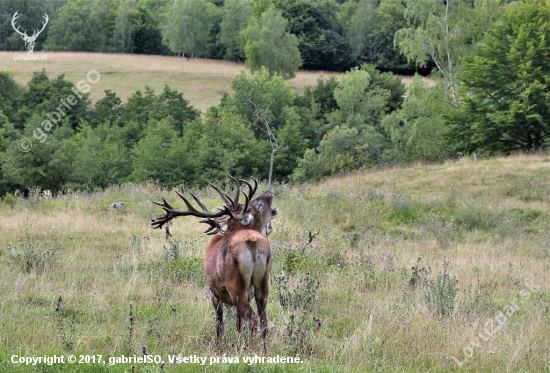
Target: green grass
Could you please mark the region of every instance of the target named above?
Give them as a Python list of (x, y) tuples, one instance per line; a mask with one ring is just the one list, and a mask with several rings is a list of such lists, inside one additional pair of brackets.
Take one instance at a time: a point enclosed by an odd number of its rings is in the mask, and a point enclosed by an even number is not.
[[(158, 364), (84, 365), (61, 364), (28, 368), (10, 363), (11, 356), (75, 355), (142, 356), (141, 345), (146, 343), (148, 355), (160, 355), (167, 363), (169, 355), (216, 357), (213, 313), (201, 268), (208, 237), (201, 233), (204, 227), (193, 218), (181, 218), (170, 227), (174, 238), (166, 242), (164, 231), (151, 230), (148, 220), (162, 213), (151, 201), (164, 197), (180, 206), (176, 194), (150, 183), (138, 185), (125, 184), (88, 194), (77, 192), (47, 200), (37, 195), (0, 204), (0, 372), (132, 372), (180, 372), (210, 371), (235, 372), (548, 372), (550, 349), (547, 336), (550, 332), (550, 169), (544, 156), (516, 156), (476, 162), (467, 161), (360, 172), (314, 184), (275, 186), (275, 204), (280, 210), (270, 239), (274, 256), (268, 309), (270, 331), (267, 356), (300, 356), (304, 364), (242, 364), (242, 357), (252, 353), (237, 351), (232, 310), (227, 310), (224, 344), (225, 357), (240, 357), (240, 365), (220, 364), (208, 366), (169, 364), (161, 370)], [(519, 307), (503, 321), (500, 330), (484, 341), (478, 336), (512, 304)], [(220, 204), (214, 191), (197, 191), (210, 208)], [(124, 211), (110, 211), (109, 204), (121, 200), (126, 204)], [(309, 232), (320, 233), (309, 244)]]

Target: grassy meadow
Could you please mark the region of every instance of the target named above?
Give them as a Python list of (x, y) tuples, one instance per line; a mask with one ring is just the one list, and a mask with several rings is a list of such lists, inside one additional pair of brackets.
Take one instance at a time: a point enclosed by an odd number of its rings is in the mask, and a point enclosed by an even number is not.
[[(233, 312), (227, 309), (224, 342), (225, 357), (240, 357), (240, 364), (169, 364), (168, 355), (216, 357), (213, 311), (202, 271), (202, 259), (209, 238), (201, 232), (206, 228), (194, 218), (180, 218), (171, 225), (172, 238), (167, 240), (164, 231), (150, 229), (149, 219), (161, 215), (161, 209), (150, 202), (163, 197), (183, 208), (174, 191), (163, 189), (152, 183), (137, 185), (126, 184), (88, 193), (77, 191), (49, 199), (37, 191), (27, 199), (6, 199), (0, 206), (0, 372), (186, 372), (190, 371), (257, 372), (549, 372), (550, 357), (550, 157), (519, 155), (476, 162), (467, 159), (457, 162), (358, 172), (312, 185), (275, 185), (275, 204), (279, 209), (270, 238), (274, 257), (268, 308), (270, 331), (267, 356), (299, 356), (303, 364), (244, 364), (241, 359), (252, 352), (237, 351)], [(11, 356), (55, 355), (102, 355), (107, 364), (63, 364), (28, 367), (10, 362)], [(108, 356), (143, 356), (142, 344), (150, 355), (159, 355), (167, 364), (108, 364)], [(197, 191), (210, 208), (221, 205), (213, 190)], [(117, 200), (125, 204), (124, 210), (110, 210), (108, 206)], [(319, 233), (308, 244), (310, 233)]]
[[(32, 77), (32, 72), (44, 69), (51, 79), (65, 73), (66, 78), (74, 83), (86, 78), (86, 74), (91, 70), (97, 70), (101, 76), (100, 81), (92, 86), (90, 97), (93, 102), (103, 98), (105, 90), (112, 90), (125, 102), (130, 95), (138, 89), (143, 92), (146, 85), (160, 93), (166, 84), (182, 93), (192, 106), (204, 112), (210, 107), (218, 105), (224, 92), (231, 92), (230, 84), (231, 78), (245, 68), (244, 64), (218, 60), (198, 59), (190, 59), (165, 56), (85, 53), (67, 52), (44, 52), (48, 60), (36, 61), (14, 60), (13, 52), (0, 52), (0, 70), (9, 72), (18, 84), (25, 86)], [(339, 76), (340, 73), (301, 71), (289, 83), (300, 93), (308, 86), (314, 86), (319, 76)]]
[[(51, 80), (61, 74), (74, 83), (84, 79), (90, 70), (98, 71), (101, 77), (99, 82), (93, 85), (90, 91), (90, 97), (93, 103), (104, 97), (104, 90), (114, 91), (125, 103), (129, 96), (137, 90), (144, 91), (146, 84), (158, 93), (167, 85), (182, 93), (192, 106), (204, 113), (209, 107), (218, 105), (223, 94), (231, 91), (230, 83), (232, 78), (242, 70), (247, 70), (243, 64), (220, 60), (200, 59), (189, 59), (178, 57), (126, 54), (110, 54), (63, 52), (44, 52), (48, 60), (36, 61), (14, 60), (13, 52), (0, 51), (0, 70), (9, 72), (17, 83), (24, 86), (30, 81), (33, 72), (45, 69)], [(302, 93), (307, 86), (314, 86), (319, 77), (327, 78), (331, 76), (340, 77), (342, 73), (326, 71), (309, 71), (301, 70), (289, 83), (298, 93)], [(405, 84), (412, 82), (412, 76), (401, 76)], [(428, 78), (424, 78), (428, 82), (432, 81)]]

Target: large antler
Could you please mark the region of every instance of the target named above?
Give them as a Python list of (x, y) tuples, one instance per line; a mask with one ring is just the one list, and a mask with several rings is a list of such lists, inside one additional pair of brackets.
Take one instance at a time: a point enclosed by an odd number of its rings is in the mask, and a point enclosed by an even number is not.
[[(176, 192), (186, 205), (189, 210), (181, 211), (174, 208), (163, 198), (163, 202), (153, 202), (162, 207), (166, 213), (164, 216), (152, 220), (151, 226), (155, 229), (161, 228), (164, 224), (179, 216), (196, 216), (204, 219), (199, 222), (208, 224), (210, 227), (204, 232), (210, 235), (219, 233), (224, 231), (222, 229), (229, 219), (240, 221), (247, 217), (246, 212), (248, 209), (250, 200), (257, 189), (258, 181), (253, 177), (254, 187), (246, 181), (242, 180), (249, 188), (249, 195), (240, 190), (239, 182), (233, 176), (229, 175), (236, 185), (236, 193), (235, 198), (232, 198), (221, 190), (215, 185), (211, 183), (208, 184), (219, 194), (225, 205), (216, 212), (209, 211), (196, 195), (190, 192), (191, 196), (200, 207), (202, 211), (197, 210), (180, 192)], [(240, 209), (239, 200), (240, 192), (245, 196), (246, 201), (241, 213), (237, 213)]]
[(185, 211), (178, 210), (173, 207), (163, 198), (163, 202), (152, 202), (162, 207), (166, 213), (165, 215), (156, 219), (153, 219), (151, 224), (154, 229), (162, 228), (163, 225), (174, 218), (181, 216), (194, 216), (206, 219), (205, 220), (200, 222), (206, 222), (212, 226), (207, 232), (208, 232), (216, 228), (221, 229), (216, 223), (215, 219), (223, 216), (227, 214), (226, 208), (216, 212), (210, 212), (197, 196), (192, 193), (190, 193), (194, 199), (201, 208), (202, 212), (193, 207), (193, 205), (186, 199), (184, 195), (177, 191), (176, 192), (178, 195), (184, 202), (189, 209)]

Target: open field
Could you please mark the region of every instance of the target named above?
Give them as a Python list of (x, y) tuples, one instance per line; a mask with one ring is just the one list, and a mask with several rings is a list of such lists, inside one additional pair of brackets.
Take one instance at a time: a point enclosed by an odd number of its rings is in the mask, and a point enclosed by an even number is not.
[[(90, 90), (90, 99), (94, 102), (104, 97), (104, 91), (108, 89), (115, 92), (125, 102), (128, 97), (138, 89), (143, 91), (147, 84), (158, 93), (167, 85), (183, 93), (184, 97), (196, 108), (204, 113), (209, 107), (218, 105), (224, 92), (231, 92), (230, 79), (246, 67), (242, 64), (220, 60), (194, 59), (162, 56), (63, 52), (45, 52), (47, 61), (28, 61), (14, 60), (12, 52), (0, 52), (0, 71), (8, 71), (19, 85), (26, 85), (31, 78), (33, 72), (45, 69), (51, 80), (61, 74), (74, 83), (86, 78), (86, 74), (91, 70), (97, 70), (101, 75), (101, 80)], [(288, 81), (297, 92), (302, 93), (307, 86), (315, 86), (318, 77), (342, 76), (341, 73), (325, 71), (300, 71), (294, 79)], [(402, 76), (403, 82), (408, 85), (412, 80), (411, 76)], [(432, 82), (428, 77), (425, 81)]]
[[(94, 102), (103, 97), (105, 90), (109, 89), (115, 92), (124, 102), (134, 92), (139, 89), (143, 91), (147, 84), (158, 93), (167, 85), (183, 93), (184, 97), (196, 108), (204, 112), (210, 107), (218, 105), (224, 92), (230, 92), (230, 79), (245, 68), (244, 64), (218, 60), (192, 59), (177, 57), (137, 55), (61, 52), (44, 52), (48, 60), (40, 61), (28, 61), (14, 60), (12, 52), (0, 52), (0, 70), (10, 72), (18, 84), (26, 85), (32, 76), (32, 72), (45, 69), (50, 78), (54, 78), (61, 74), (65, 74), (66, 78), (75, 83), (86, 78), (87, 71), (96, 70), (101, 74), (101, 79), (90, 91), (90, 99)], [(339, 76), (340, 73), (300, 71), (295, 78), (288, 82), (300, 93), (307, 86), (314, 86), (319, 76)]]
[[(149, 219), (162, 213), (151, 201), (162, 197), (181, 206), (175, 193), (150, 184), (117, 186), (87, 194), (76, 191), (48, 200), (36, 193), (31, 198), (6, 201), (0, 204), (0, 372), (148, 372), (161, 372), (159, 364), (86, 364), (27, 367), (10, 363), (11, 356), (102, 355), (108, 362), (109, 356), (142, 355), (142, 344), (147, 345), (147, 354), (158, 355), (167, 363), (162, 372), (245, 371), (357, 372), (549, 372), (550, 359), (550, 158), (546, 156), (516, 156), (475, 162), (468, 161), (361, 172), (315, 184), (275, 186), (275, 204), (280, 210), (270, 237), (274, 254), (268, 310), (270, 333), (267, 356), (299, 356), (304, 363), (283, 365), (263, 364), (248, 366), (241, 360), (252, 353), (236, 350), (234, 322), (227, 317), (224, 339), (226, 357), (239, 357), (242, 364), (205, 366), (168, 363), (169, 355), (216, 357), (213, 313), (202, 273), (202, 259), (208, 238), (201, 233), (205, 227), (192, 218), (181, 218), (170, 227), (175, 240), (166, 241), (164, 232), (150, 230)], [(212, 190), (198, 191), (209, 207), (219, 205)], [(123, 211), (112, 211), (107, 207), (116, 200), (126, 203)], [(309, 231), (320, 234), (307, 245)]]

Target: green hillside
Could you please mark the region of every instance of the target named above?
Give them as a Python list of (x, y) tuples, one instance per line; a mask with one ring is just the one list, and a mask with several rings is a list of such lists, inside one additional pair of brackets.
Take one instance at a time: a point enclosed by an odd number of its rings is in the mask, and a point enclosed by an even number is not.
[[(299, 356), (303, 364), (242, 364), (242, 358), (253, 353), (237, 351), (233, 314), (228, 312), (224, 338), (225, 357), (240, 358), (240, 365), (228, 365), (215, 350), (215, 327), (207, 289), (202, 272), (202, 259), (208, 238), (195, 218), (181, 218), (170, 227), (174, 238), (166, 241), (165, 232), (150, 229), (149, 219), (161, 215), (161, 209), (150, 202), (164, 198), (182, 208), (176, 193), (151, 184), (124, 184), (87, 194), (76, 190), (52, 199), (36, 191), (28, 199), (6, 198), (0, 206), (0, 270), (1, 276), (0, 371), (40, 372), (117, 372), (244, 371), (471, 372), (543, 372), (549, 368), (550, 300), (550, 158), (536, 155), (424, 165), (355, 173), (315, 184), (274, 186), (275, 204), (279, 209), (270, 238), (274, 255), (268, 309), (270, 332), (267, 357)], [(106, 364), (60, 364), (31, 367), (12, 363), (13, 356), (51, 356), (56, 355), (101, 355)], [(109, 364), (109, 357), (141, 356), (144, 343), (149, 355), (159, 355), (167, 364), (162, 370), (159, 364)], [(170, 355), (221, 357), (213, 366), (167, 363)], [(221, 204), (213, 189), (197, 191), (211, 209)], [(126, 204), (122, 211), (108, 209), (115, 200)], [(309, 244), (309, 233), (317, 234)]]

